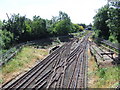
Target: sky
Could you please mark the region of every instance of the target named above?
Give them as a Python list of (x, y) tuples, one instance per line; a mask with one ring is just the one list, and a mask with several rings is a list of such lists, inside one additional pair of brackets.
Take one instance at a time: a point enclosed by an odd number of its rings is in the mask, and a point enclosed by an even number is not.
[(4, 20), (4, 19), (8, 20), (7, 19), (6, 13), (8, 13), (9, 16), (13, 14), (13, 13), (17, 14), (20, 13), (20, 15), (26, 15), (26, 17), (32, 19), (32, 18), (34, 15), (38, 15), (42, 18), (47, 19), (51, 19), (53, 15), (54, 16), (58, 16), (59, 15), (59, 11), (63, 11), (63, 12), (67, 13), (73, 23), (84, 23), (88, 25), (88, 24), (92, 23), (93, 19), (93, 18), (95, 15), (97, 10), (106, 4), (107, 4), (107, 0), (0, 0), (0, 20)]

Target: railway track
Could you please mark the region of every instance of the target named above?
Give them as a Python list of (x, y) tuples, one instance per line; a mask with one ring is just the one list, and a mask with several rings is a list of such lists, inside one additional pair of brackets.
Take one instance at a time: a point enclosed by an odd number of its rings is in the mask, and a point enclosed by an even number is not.
[(42, 61), (30, 70), (18, 79), (13, 81), (11, 81), (3, 85), (2, 88), (5, 89), (10, 90), (14, 88), (15, 89), (20, 89), (33, 88), (37, 89), (48, 88), (86, 88), (87, 86), (86, 75), (87, 68), (86, 66), (87, 62), (86, 53), (88, 42), (88, 38), (91, 34), (89, 32), (89, 34), (85, 36), (80, 40), (77, 38), (75, 38), (69, 42), (66, 43), (53, 52), (47, 57)]

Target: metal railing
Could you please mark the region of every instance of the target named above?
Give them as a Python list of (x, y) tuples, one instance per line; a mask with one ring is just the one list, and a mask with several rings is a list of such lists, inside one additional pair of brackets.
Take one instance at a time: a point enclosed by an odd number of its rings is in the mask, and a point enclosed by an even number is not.
[[(51, 37), (49, 38), (37, 40), (29, 41), (22, 43), (21, 43), (8, 50), (7, 52), (2, 54), (1, 56), (0, 54), (0, 67), (7, 63), (10, 59), (16, 55), (22, 48), (23, 47), (28, 45), (32, 45), (38, 43), (39, 42), (43, 42), (47, 40), (48, 39), (53, 39), (58, 38), (58, 37)], [(66, 36), (59, 36), (60, 39), (60, 37), (65, 37), (63, 38), (68, 37), (72, 37), (70, 35)]]

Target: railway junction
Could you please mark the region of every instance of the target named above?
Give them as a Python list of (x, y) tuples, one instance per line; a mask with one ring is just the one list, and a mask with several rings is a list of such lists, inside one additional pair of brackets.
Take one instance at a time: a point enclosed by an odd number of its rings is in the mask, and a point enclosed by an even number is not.
[[(96, 45), (88, 40), (92, 33), (89, 33), (80, 39), (76, 37), (72, 39), (70, 40), (72, 41), (67, 42), (63, 45), (62, 46), (57, 48), (56, 50), (51, 52), (49, 56), (48, 56), (43, 60), (19, 78), (12, 80), (3, 85), (2, 88), (6, 90), (16, 89), (17, 88), (18, 90), (20, 89), (33, 88), (38, 89), (49, 88), (47, 89), (54, 88), (75, 88), (88, 88), (88, 77), (87, 73), (88, 67), (88, 48), (90, 48), (91, 53), (93, 53), (97, 59), (107, 60), (108, 59), (112, 61), (113, 57), (113, 53), (109, 52), (105, 53), (107, 51), (104, 51), (96, 46)], [(96, 55), (95, 53), (96, 51)], [(97, 62), (99, 62), (98, 60)], [(100, 53), (97, 53), (98, 52)]]

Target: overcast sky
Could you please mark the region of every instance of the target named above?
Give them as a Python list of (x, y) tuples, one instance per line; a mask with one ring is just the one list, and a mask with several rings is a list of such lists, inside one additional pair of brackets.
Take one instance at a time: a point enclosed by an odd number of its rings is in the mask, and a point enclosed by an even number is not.
[(15, 13), (15, 14), (20, 13), (20, 15), (26, 15), (26, 17), (32, 19), (32, 18), (34, 15), (38, 15), (42, 18), (47, 19), (51, 19), (53, 15), (54, 16), (58, 16), (60, 10), (61, 11), (66, 12), (70, 17), (73, 23), (85, 23), (87, 24), (92, 23), (93, 19), (93, 17), (96, 13), (96, 12), (100, 7), (104, 6), (107, 2), (107, 0), (0, 0), (0, 18), (1, 20), (6, 19), (7, 19), (6, 13), (10, 14), (8, 15)]

